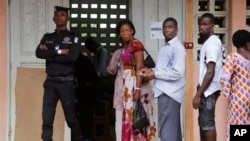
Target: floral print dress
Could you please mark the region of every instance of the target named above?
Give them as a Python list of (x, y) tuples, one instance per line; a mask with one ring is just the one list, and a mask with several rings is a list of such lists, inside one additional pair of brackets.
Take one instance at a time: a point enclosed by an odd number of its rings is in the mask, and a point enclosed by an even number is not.
[(153, 120), (153, 116), (152, 99), (153, 98), (152, 93), (152, 88), (150, 83), (148, 83), (142, 84), (141, 93), (141, 101), (145, 110), (147, 113), (148, 119), (150, 124), (147, 128), (143, 129), (133, 129), (133, 110), (134, 106), (133, 95), (135, 90), (136, 80), (136, 73), (133, 66), (133, 54), (134, 52), (144, 50), (144, 46), (143, 45), (140, 41), (136, 40), (135, 40), (129, 45), (131, 46), (124, 47), (121, 54), (121, 58), (123, 65), (122, 80), (123, 78), (123, 86), (122, 91), (124, 100), (123, 103), (122, 127), (122, 141), (148, 141), (152, 140), (153, 136), (155, 136), (155, 130), (156, 132), (155, 124)]
[(229, 128), (230, 130), (230, 125), (249, 125), (250, 123), (250, 86), (250, 60), (245, 59), (244, 57), (237, 53), (229, 54), (225, 61), (225, 63), (222, 74), (220, 80), (222, 87), (222, 95), (227, 98), (229, 99), (227, 122), (227, 141), (229, 141), (230, 133)]

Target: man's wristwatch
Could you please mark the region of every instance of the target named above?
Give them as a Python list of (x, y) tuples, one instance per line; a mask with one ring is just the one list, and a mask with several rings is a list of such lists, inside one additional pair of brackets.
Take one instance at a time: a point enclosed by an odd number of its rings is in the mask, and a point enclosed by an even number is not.
[(62, 50), (60, 48), (58, 51), (57, 49), (57, 54), (61, 55), (62, 54)]

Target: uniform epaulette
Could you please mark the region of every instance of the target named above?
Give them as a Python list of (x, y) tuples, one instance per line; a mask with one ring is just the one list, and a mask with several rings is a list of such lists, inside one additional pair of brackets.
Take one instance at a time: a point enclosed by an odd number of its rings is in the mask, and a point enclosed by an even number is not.
[(55, 32), (50, 33), (52, 32), (47, 32), (43, 35), (47, 35), (52, 34)]
[(44, 34), (43, 33), (42, 40), (46, 35), (50, 34), (48, 32)]

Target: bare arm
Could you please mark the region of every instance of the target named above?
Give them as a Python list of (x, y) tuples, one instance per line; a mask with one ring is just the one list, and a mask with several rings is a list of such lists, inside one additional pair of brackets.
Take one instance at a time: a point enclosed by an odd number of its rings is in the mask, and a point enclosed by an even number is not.
[[(137, 75), (144, 67), (144, 58), (143, 51), (138, 51), (134, 53), (135, 67), (136, 75), (135, 73), (136, 77), (136, 88), (141, 88), (142, 82), (142, 77), (141, 77), (138, 75)], [(136, 89), (135, 92), (134, 100), (138, 101), (136, 100), (138, 100), (140, 96), (140, 91), (142, 90)]]
[(193, 99), (193, 108), (195, 109), (200, 108), (201, 101), (201, 97), (204, 92), (208, 87), (212, 81), (215, 73), (215, 67), (216, 63), (214, 62), (210, 62), (206, 65), (207, 67), (207, 71), (205, 75), (204, 79), (201, 85), (198, 87), (197, 92), (194, 98)]

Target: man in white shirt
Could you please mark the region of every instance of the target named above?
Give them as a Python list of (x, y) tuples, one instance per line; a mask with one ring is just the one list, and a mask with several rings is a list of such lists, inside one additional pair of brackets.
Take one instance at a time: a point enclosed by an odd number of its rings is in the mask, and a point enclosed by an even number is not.
[(219, 81), (222, 70), (223, 62), (223, 55), (222, 44), (220, 40), (214, 33), (213, 26), (214, 28), (214, 16), (210, 13), (205, 13), (200, 17), (199, 22), (199, 32), (201, 44), (203, 44), (200, 54), (200, 59), (199, 78), (198, 83), (197, 92), (193, 99), (193, 109), (199, 109), (199, 114), (198, 121), (200, 128), (200, 141), (216, 141), (215, 115), (215, 105), (218, 97), (220, 93), (220, 85)]
[(154, 85), (153, 89), (155, 98), (158, 98), (159, 124), (160, 131), (160, 137), (162, 141), (182, 141), (182, 136), (180, 122), (180, 109), (181, 105), (185, 92), (185, 84), (186, 86), (185, 77), (185, 59), (186, 55), (184, 46), (182, 44), (177, 38), (178, 27), (177, 26), (177, 22), (174, 18), (169, 18), (165, 19), (163, 23), (163, 34), (165, 38), (165, 43), (160, 49), (156, 62), (156, 67), (152, 69), (143, 69), (140, 74), (145, 79), (150, 80), (154, 79)]

